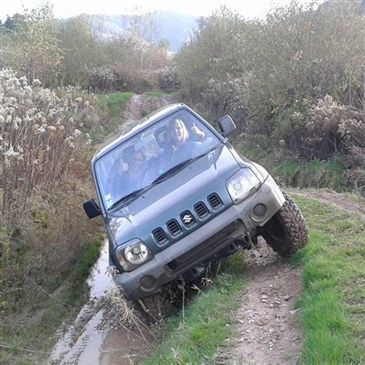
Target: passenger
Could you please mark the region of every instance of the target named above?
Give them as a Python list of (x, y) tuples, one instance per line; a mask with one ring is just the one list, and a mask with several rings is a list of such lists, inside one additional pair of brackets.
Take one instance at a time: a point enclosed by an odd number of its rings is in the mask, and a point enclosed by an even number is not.
[(171, 120), (168, 126), (168, 138), (170, 142), (170, 147), (169, 147), (173, 153), (174, 152), (185, 146), (188, 140), (189, 136), (185, 123), (180, 119), (174, 119), (172, 120)]
[(197, 140), (200, 140), (206, 136), (203, 131), (196, 127), (195, 123), (191, 126), (189, 132), (185, 123), (182, 119), (177, 118), (170, 120), (167, 130), (167, 144), (163, 152), (163, 157), (160, 161), (159, 171), (163, 171), (167, 170), (175, 165), (187, 160), (191, 158), (196, 147)]
[(143, 187), (142, 185), (143, 183), (145, 171), (145, 158), (144, 154), (140, 151), (135, 151), (132, 155), (131, 159), (127, 165), (127, 170), (123, 172), (122, 178), (124, 183), (129, 185), (131, 191), (136, 190)]
[(135, 151), (127, 162), (121, 159), (114, 168), (117, 170), (112, 172), (112, 176), (109, 182), (109, 191), (114, 201), (119, 199), (124, 196), (130, 193), (143, 187), (143, 183), (145, 170), (145, 159), (144, 154), (140, 151)]

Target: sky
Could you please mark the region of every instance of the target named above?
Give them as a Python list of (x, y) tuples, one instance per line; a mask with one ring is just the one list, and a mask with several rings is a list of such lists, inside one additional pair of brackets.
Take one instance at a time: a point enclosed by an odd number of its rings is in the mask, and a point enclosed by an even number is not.
[[(75, 16), (83, 13), (92, 14), (114, 15), (129, 14), (135, 12), (139, 13), (158, 10), (173, 10), (185, 14), (196, 16), (208, 16), (222, 5), (226, 6), (230, 9), (241, 14), (247, 18), (263, 17), (272, 7), (279, 5), (285, 5), (289, 4), (291, 0), (208, 0), (204, 1), (192, 0), (131, 0), (127, 1), (109, 0), (50, 0), (49, 3), (53, 4), (55, 18), (61, 18)], [(22, 13), (22, 9), (26, 8), (30, 9), (39, 7), (45, 1), (33, 0), (3, 0), (0, 9), (0, 19), (4, 21), (7, 15), (12, 15), (17, 12)], [(306, 0), (300, 0), (305, 4)], [(133, 4), (128, 6), (132, 2)]]

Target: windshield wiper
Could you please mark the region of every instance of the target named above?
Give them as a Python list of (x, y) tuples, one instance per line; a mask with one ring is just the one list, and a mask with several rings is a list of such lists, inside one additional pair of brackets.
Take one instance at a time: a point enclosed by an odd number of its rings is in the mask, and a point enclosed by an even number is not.
[(194, 159), (192, 158), (189, 159), (184, 161), (180, 163), (169, 169), (161, 175), (154, 180), (151, 185), (154, 185), (159, 183), (163, 181), (168, 177), (172, 175), (177, 172), (192, 161)]
[(197, 160), (215, 150), (218, 146), (214, 146), (214, 147), (207, 151), (195, 157), (186, 160), (171, 168), (155, 179), (151, 184), (152, 185), (158, 184), (159, 183), (163, 181), (168, 177), (172, 175), (187, 165), (196, 160)]
[(108, 209), (109, 210), (111, 210), (123, 202), (125, 202), (131, 200), (131, 199), (136, 197), (142, 192), (146, 189), (145, 188), (141, 188), (141, 189), (136, 190), (130, 193), (125, 196), (124, 196), (112, 204)]

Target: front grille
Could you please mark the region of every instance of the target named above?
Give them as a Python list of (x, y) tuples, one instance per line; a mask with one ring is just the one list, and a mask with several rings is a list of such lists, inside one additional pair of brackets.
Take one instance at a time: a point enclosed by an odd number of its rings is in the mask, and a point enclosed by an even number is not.
[(198, 226), (200, 220), (206, 221), (214, 216), (218, 210), (222, 209), (224, 205), (222, 200), (217, 193), (212, 193), (206, 197), (206, 202), (200, 201), (193, 205), (193, 209), (189, 210), (188, 209), (183, 211), (179, 214), (166, 222), (166, 230), (160, 227), (156, 228), (152, 231), (152, 236), (158, 245), (166, 245), (170, 240), (172, 241), (187, 229), (191, 229)]
[(208, 198), (207, 198), (210, 205), (213, 209), (217, 209), (223, 205), (222, 201), (218, 195), (219, 194), (213, 193), (209, 195)]
[(177, 235), (182, 231), (180, 226), (178, 222), (174, 219), (172, 219), (166, 223), (168, 229), (172, 236), (176, 236)]
[(188, 266), (195, 262), (198, 257), (200, 260), (204, 260), (209, 257), (213, 254), (220, 251), (225, 245), (225, 239), (231, 234), (241, 227), (242, 223), (239, 221), (235, 221), (230, 224), (215, 234), (210, 238), (179, 257), (169, 262), (167, 265), (173, 272), (178, 272)]
[(166, 234), (162, 228), (156, 228), (156, 229), (152, 231), (153, 236), (158, 244), (162, 244), (167, 242), (167, 238)]
[(206, 218), (204, 217), (208, 216), (209, 212), (208, 208), (206, 206), (203, 202), (199, 202), (194, 205), (194, 209), (199, 218)]

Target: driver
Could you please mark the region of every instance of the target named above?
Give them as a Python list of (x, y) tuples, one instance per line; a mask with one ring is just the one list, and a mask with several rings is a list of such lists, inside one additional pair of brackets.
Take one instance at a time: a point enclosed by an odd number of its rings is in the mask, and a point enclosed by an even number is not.
[(135, 151), (132, 155), (129, 161), (123, 174), (122, 173), (123, 184), (128, 184), (130, 188), (129, 190), (136, 190), (142, 187), (145, 171), (145, 157), (142, 151)]
[(143, 187), (143, 183), (145, 171), (145, 157), (142, 151), (134, 151), (126, 163), (123, 159), (119, 160), (117, 165), (112, 173), (112, 177), (109, 183), (109, 190), (112, 196), (114, 201), (130, 193)]

